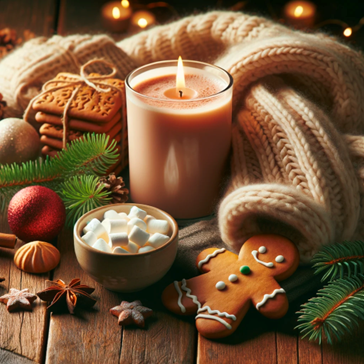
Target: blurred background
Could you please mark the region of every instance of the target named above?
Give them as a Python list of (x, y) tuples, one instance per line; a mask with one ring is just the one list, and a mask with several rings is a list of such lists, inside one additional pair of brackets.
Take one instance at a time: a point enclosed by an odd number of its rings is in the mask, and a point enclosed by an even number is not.
[(229, 0), (184, 0), (155, 1), (139, 0), (33, 0), (0, 0), (0, 57), (6, 54), (26, 40), (35, 36), (50, 36), (54, 34), (65, 35), (79, 33), (108, 33), (117, 40), (121, 39), (159, 24), (165, 24), (191, 14), (197, 14), (213, 10), (221, 10), (240, 11), (260, 16), (264, 16), (294, 28), (312, 32), (319, 30), (335, 37), (359, 49), (364, 49), (364, 0), (247, 0), (243, 1)]

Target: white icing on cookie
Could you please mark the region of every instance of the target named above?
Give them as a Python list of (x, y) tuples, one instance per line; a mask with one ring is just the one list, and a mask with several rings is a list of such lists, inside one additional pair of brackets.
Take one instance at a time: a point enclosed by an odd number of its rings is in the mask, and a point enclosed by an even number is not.
[(186, 309), (181, 302), (182, 296), (182, 291), (180, 289), (177, 281), (174, 281), (174, 286), (176, 290), (177, 291), (179, 296), (178, 299), (178, 305), (181, 309), (181, 312), (184, 313), (186, 312)]
[(220, 281), (216, 283), (215, 287), (219, 290), (224, 290), (226, 286), (226, 284), (222, 281)]
[(285, 260), (284, 256), (282, 255), (278, 255), (275, 259), (276, 262), (281, 263)]
[(210, 310), (212, 309), (208, 306), (205, 306), (201, 308), (196, 312), (199, 313), (207, 310), (209, 314), (216, 314), (220, 317), (224, 317), (229, 318), (235, 321), (236, 321), (236, 316), (231, 314), (225, 313), (227, 312), (222, 312), (222, 313), (218, 310)]
[(200, 269), (202, 265), (208, 262), (211, 258), (216, 257), (217, 254), (223, 253), (226, 249), (224, 248), (216, 250), (211, 254), (207, 255), (203, 260), (199, 261), (198, 266), (199, 270)]
[(232, 329), (231, 325), (224, 320), (219, 317), (210, 315), (200, 314), (195, 317), (195, 319), (201, 318), (210, 319), (212, 319), (218, 321), (223, 324), (226, 328), (231, 329)]
[(182, 290), (186, 291), (186, 296), (190, 298), (198, 307), (199, 310), (201, 307), (201, 303), (198, 301), (197, 296), (191, 294), (191, 288), (190, 290), (187, 286), (186, 288), (186, 280), (184, 279), (182, 279), (182, 283), (181, 288)]
[[(201, 303), (198, 301), (197, 296), (191, 294), (191, 289), (190, 289), (186, 286), (187, 282), (184, 278), (182, 281), (181, 289), (185, 291), (186, 291), (186, 296), (192, 299), (193, 302), (198, 306), (198, 310), (197, 311), (198, 315), (194, 318), (196, 319), (199, 318), (203, 318), (216, 320), (223, 324), (224, 325), (229, 329), (231, 329), (231, 325), (221, 318), (219, 317), (224, 317), (229, 318), (235, 321), (236, 321), (236, 316), (234, 315), (229, 314), (225, 312), (221, 313), (220, 311), (216, 310), (211, 310), (210, 306), (205, 306), (201, 309)], [(210, 315), (202, 314), (198, 314), (201, 312), (205, 311), (207, 310)], [(214, 316), (211, 314), (216, 314), (219, 316)]]
[(282, 288), (278, 289), (275, 289), (272, 294), (265, 294), (262, 301), (258, 303), (257, 302), (256, 308), (259, 312), (259, 308), (265, 304), (270, 298), (274, 298), (277, 293), (285, 293), (285, 290)]
[(230, 274), (232, 275), (229, 275), (228, 280), (231, 282), (236, 282), (238, 280), (238, 276), (234, 274)]
[(272, 262), (269, 262), (267, 263), (260, 260), (259, 260), (257, 256), (258, 252), (257, 250), (254, 250), (253, 249), (252, 254), (257, 262), (267, 267), (272, 268), (274, 266)]
[(262, 254), (266, 253), (267, 250), (265, 246), (261, 246), (261, 248), (260, 246), (258, 250), (260, 254), (261, 252)]

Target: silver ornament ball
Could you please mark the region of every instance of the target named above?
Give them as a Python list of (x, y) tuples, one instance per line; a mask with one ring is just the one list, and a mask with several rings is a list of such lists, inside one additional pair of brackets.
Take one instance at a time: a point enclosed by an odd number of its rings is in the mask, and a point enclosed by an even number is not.
[(31, 160), (35, 160), (39, 156), (40, 146), (40, 140), (37, 132), (29, 123), (17, 118), (8, 118), (0, 121), (0, 164), (22, 163)]

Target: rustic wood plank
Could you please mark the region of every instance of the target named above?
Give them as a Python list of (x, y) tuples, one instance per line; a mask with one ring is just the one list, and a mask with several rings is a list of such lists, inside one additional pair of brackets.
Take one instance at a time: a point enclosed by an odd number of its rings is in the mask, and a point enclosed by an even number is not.
[(214, 341), (203, 338), (200, 334), (198, 340), (197, 363), (231, 363), (235, 362), (250, 363), (276, 363), (277, 359), (276, 350), (276, 340), (273, 325), (271, 321), (263, 317), (251, 308), (242, 322), (234, 334), (224, 339)]
[(361, 322), (358, 324), (361, 324), (360, 328), (354, 331), (353, 335), (348, 335), (343, 338), (341, 342), (337, 342), (333, 345), (330, 345), (325, 342), (322, 346), (323, 364), (329, 364), (333, 363), (338, 364), (345, 364), (349, 363), (354, 364), (362, 364), (364, 361), (364, 347), (363, 343), (364, 333), (364, 327)]
[(55, 270), (54, 275), (54, 279), (61, 279), (67, 283), (73, 278), (80, 278), (82, 283), (96, 288), (92, 295), (98, 300), (94, 308), (90, 310), (82, 310), (76, 315), (63, 314), (51, 315), (50, 322), (46, 360), (47, 363), (89, 363), (93, 362), (114, 363), (118, 362), (119, 358), (122, 335), (122, 331), (118, 325), (115, 317), (111, 316), (108, 312), (110, 308), (120, 303), (117, 295), (104, 289), (85, 274), (79, 266), (74, 253), (73, 244), (73, 235), (71, 230), (65, 230), (60, 235), (58, 241), (59, 249), (61, 253), (61, 263)]
[[(110, 363), (149, 362), (168, 363), (172, 362), (185, 363), (193, 363), (195, 355), (195, 333), (193, 323), (184, 321), (167, 313), (161, 306), (160, 297), (162, 289), (166, 284), (165, 279), (156, 286), (151, 287), (139, 293), (129, 294), (122, 294), (114, 293), (105, 289), (90, 278), (81, 270), (74, 255), (72, 231), (64, 231), (59, 238), (59, 247), (62, 259), (59, 267), (55, 269), (54, 278), (68, 281), (76, 277), (80, 278), (81, 282), (96, 288), (93, 294), (98, 300), (94, 309), (87, 311), (80, 311), (79, 315), (72, 316), (67, 314), (57, 315), (51, 315), (46, 358), (46, 363), (54, 363), (79, 362), (86, 363), (97, 362)], [(139, 298), (144, 305), (153, 309), (156, 314), (147, 321), (145, 330), (133, 327), (127, 328), (123, 331), (117, 324), (117, 318), (109, 314), (109, 309), (119, 304), (123, 300), (131, 301)]]
[(55, 32), (55, 19), (57, 7), (57, 0), (31, 0), (33, 1), (25, 0), (13, 0), (9, 1), (0, 1), (1, 8), (0, 15), (0, 28), (9, 27), (15, 29), (21, 38), (24, 30), (29, 30), (33, 32), (38, 36), (42, 35), (49, 36)]
[(298, 343), (298, 351), (299, 363), (321, 364), (322, 362), (322, 349), (321, 345), (316, 344), (318, 343), (311, 342), (306, 338), (303, 339), (299, 338)]
[[(33, 305), (33, 312), (26, 312), (8, 313), (5, 305), (1, 304), (0, 309), (0, 325), (2, 329), (0, 332), (0, 342), (1, 348), (19, 355), (21, 355), (35, 362), (41, 362), (44, 355), (44, 350), (46, 339), (47, 317), (45, 308), (40, 302), (40, 300), (36, 300)], [(16, 246), (15, 250), (4, 249), (0, 249), (0, 276), (4, 276), (7, 281), (0, 283), (0, 295), (6, 294), (10, 288), (22, 289), (29, 288), (30, 293), (35, 293), (42, 288), (44, 280), (48, 278), (48, 274), (34, 275), (23, 272), (17, 269), (13, 261), (14, 251), (23, 244), (20, 240)], [(1, 218), (1, 232), (10, 232), (6, 219)]]
[(24, 357), (18, 355), (14, 353), (4, 350), (0, 348), (0, 363), (9, 364), (34, 364), (35, 362)]

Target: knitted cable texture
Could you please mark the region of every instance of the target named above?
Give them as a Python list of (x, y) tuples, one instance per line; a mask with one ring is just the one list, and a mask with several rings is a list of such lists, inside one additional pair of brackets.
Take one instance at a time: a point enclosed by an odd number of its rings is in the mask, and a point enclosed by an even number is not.
[(176, 59), (180, 54), (183, 58), (211, 62), (224, 68), (232, 74), (234, 81), (231, 178), (218, 209), (218, 218), (222, 239), (237, 251), (249, 236), (264, 232), (275, 232), (291, 238), (298, 245), (303, 263), (307, 262), (322, 245), (346, 239), (364, 238), (364, 162), (364, 102), (364, 62), (361, 54), (323, 34), (307, 34), (292, 30), (263, 18), (235, 12), (211, 12), (206, 14), (188, 17), (167, 25), (156, 27), (115, 44), (107, 36), (86, 36), (54, 37), (49, 40), (41, 39), (31, 41), (0, 62), (1, 91), (9, 103), (11, 112), (21, 112), (26, 106), (32, 90), (39, 89), (40, 85), (61, 71), (75, 72), (74, 57), (82, 64), (92, 58), (103, 57), (115, 64), (121, 78), (138, 65), (168, 59)]

